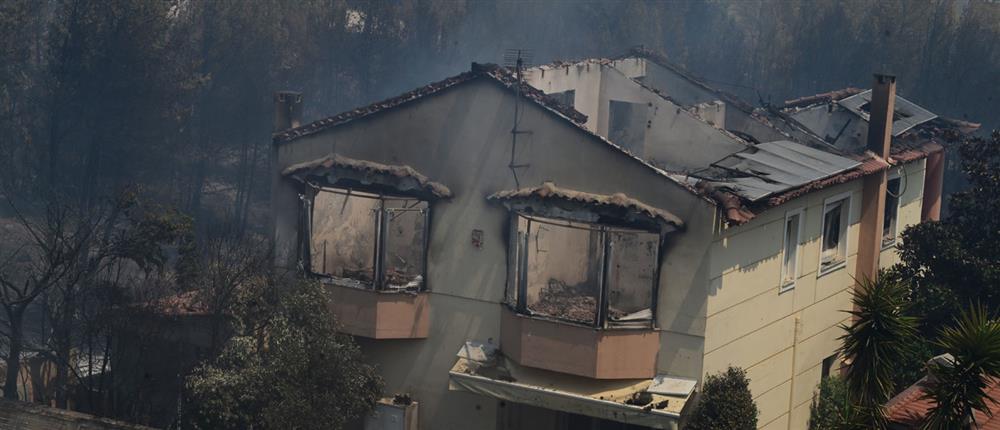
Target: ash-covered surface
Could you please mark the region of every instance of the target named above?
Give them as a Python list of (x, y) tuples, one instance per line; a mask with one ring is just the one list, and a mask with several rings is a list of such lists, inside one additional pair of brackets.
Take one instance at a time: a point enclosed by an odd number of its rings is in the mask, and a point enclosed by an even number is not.
[(597, 299), (596, 291), (589, 291), (593, 289), (583, 285), (568, 285), (556, 279), (550, 279), (547, 285), (541, 289), (536, 302), (529, 307), (532, 313), (541, 314), (562, 319), (590, 323), (595, 323), (597, 314)]
[(622, 193), (618, 193), (611, 195), (602, 195), (560, 188), (551, 182), (545, 182), (541, 186), (501, 191), (488, 197), (492, 200), (498, 200), (525, 199), (529, 198), (561, 200), (599, 207), (611, 207), (637, 213), (649, 218), (653, 218), (665, 223), (680, 227), (684, 224), (680, 218), (670, 212), (659, 209), (632, 198)]
[(379, 176), (384, 176), (392, 182), (404, 181), (408, 180), (422, 191), (439, 198), (446, 198), (452, 195), (450, 189), (443, 184), (432, 181), (426, 176), (407, 165), (389, 165), (366, 160), (359, 160), (345, 157), (335, 153), (322, 158), (290, 166), (283, 170), (282, 175), (287, 176), (296, 176), (300, 177), (313, 176), (325, 176), (330, 170), (337, 169), (347, 170), (358, 174), (364, 178), (369, 179)]

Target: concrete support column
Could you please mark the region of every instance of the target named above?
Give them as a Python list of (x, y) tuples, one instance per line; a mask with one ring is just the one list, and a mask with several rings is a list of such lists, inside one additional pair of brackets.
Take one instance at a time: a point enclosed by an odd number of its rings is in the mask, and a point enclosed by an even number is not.
[(925, 180), (924, 185), (922, 206), (921, 221), (939, 221), (942, 203), (943, 181), (945, 166), (945, 152), (942, 150), (935, 153), (930, 154), (926, 160)]

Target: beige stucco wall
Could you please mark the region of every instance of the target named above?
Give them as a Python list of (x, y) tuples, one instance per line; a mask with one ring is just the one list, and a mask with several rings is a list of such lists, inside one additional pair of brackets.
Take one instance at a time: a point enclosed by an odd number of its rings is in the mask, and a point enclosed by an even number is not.
[[(637, 78), (641, 77), (645, 85), (657, 89), (680, 105), (686, 107), (690, 107), (698, 104), (720, 100), (719, 95), (707, 89), (694, 84), (676, 72), (647, 59), (633, 57), (614, 61), (611, 65), (630, 77)], [(765, 125), (751, 117), (750, 113), (733, 106), (728, 106), (725, 113), (725, 128), (750, 134), (762, 142), (788, 139), (778, 131)]]
[[(806, 429), (809, 415), (809, 405), (821, 375), (823, 359), (835, 353), (840, 345), (838, 338), (843, 332), (838, 326), (847, 320), (856, 261), (860, 218), (861, 181), (854, 181), (801, 197), (782, 206), (766, 211), (748, 224), (723, 231), (712, 246), (705, 342), (705, 372), (711, 374), (722, 370), (731, 365), (745, 368), (751, 381), (751, 390), (760, 411), (759, 426), (765, 429)], [(848, 260), (844, 267), (822, 274), (818, 273), (822, 217), (825, 200), (848, 193), (851, 198), (847, 238)], [(783, 292), (779, 290), (783, 249), (783, 229), (786, 212), (804, 209), (798, 277), (793, 289)], [(910, 185), (903, 192), (899, 216), (901, 228), (920, 221), (923, 160), (905, 166), (904, 171)], [(882, 252), (881, 263), (886, 266), (896, 261), (895, 249), (889, 248)]]
[(543, 67), (530, 70), (526, 77), (527, 83), (547, 93), (555, 93), (572, 89), (576, 91), (574, 108), (588, 116), (588, 128), (603, 136), (609, 136), (609, 106), (612, 101), (633, 103), (644, 111), (645, 123), (644, 137), (641, 147), (631, 150), (656, 165), (674, 171), (689, 171), (698, 170), (745, 147), (729, 135), (661, 96), (654, 93), (631, 79), (629, 75), (641, 72), (633, 67), (624, 67), (625, 72), (609, 65), (588, 61), (580, 63), (550, 68)]
[[(516, 187), (509, 169), (514, 96), (484, 78), (418, 101), (278, 146), (279, 167), (322, 157), (334, 151), (346, 157), (410, 166), (452, 189), (453, 199), (432, 203), (427, 284), (430, 290), (431, 322), (426, 340), (359, 340), (365, 352), (385, 377), (388, 393), (409, 392), (420, 402), (421, 429), (471, 428), (490, 429), (495, 427), (497, 401), (447, 389), (448, 370), (455, 361), (454, 355), (465, 340), (499, 341), (501, 303), (506, 281), (507, 210), (485, 199), (494, 192)], [(716, 223), (714, 206), (611, 147), (532, 103), (524, 103), (520, 128), (532, 133), (520, 135), (516, 163), (531, 165), (518, 171), (521, 186), (535, 186), (550, 180), (563, 187), (601, 194), (623, 193), (672, 212), (688, 222), (684, 231), (671, 235), (662, 256), (657, 315), (661, 348), (656, 360), (659, 372), (695, 378), (701, 374), (708, 265), (709, 239)], [(275, 198), (277, 252), (286, 254), (294, 251), (296, 200), (293, 187), (283, 186)], [(473, 230), (483, 231), (483, 248), (475, 248), (470, 241)]]
[[(901, 178), (900, 186), (901, 192), (897, 224), (897, 244), (901, 234), (907, 226), (915, 225), (921, 222), (921, 215), (926, 162), (926, 158), (904, 165), (901, 170), (898, 168), (890, 170)], [(879, 258), (880, 267), (887, 268), (899, 262), (899, 255), (894, 245), (883, 248)]]

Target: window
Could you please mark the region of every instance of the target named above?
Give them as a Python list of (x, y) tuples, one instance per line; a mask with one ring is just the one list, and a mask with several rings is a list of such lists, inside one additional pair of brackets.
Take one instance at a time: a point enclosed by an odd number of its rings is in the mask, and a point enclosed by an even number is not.
[(828, 200), (824, 207), (820, 260), (820, 274), (834, 270), (843, 266), (846, 261), (847, 251), (847, 239), (848, 219), (850, 208), (850, 195), (840, 196)]
[(826, 379), (836, 370), (835, 367), (837, 363), (838, 355), (834, 354), (827, 357), (822, 361), (821, 374), (821, 381)]
[(521, 313), (599, 327), (614, 326), (648, 326), (652, 324), (654, 294), (657, 278), (659, 234), (641, 230), (533, 216), (516, 213), (512, 224), (511, 279), (507, 294), (508, 301)]
[(896, 177), (889, 180), (887, 184), (883, 223), (882, 247), (888, 247), (895, 244), (897, 233), (897, 223), (900, 200), (900, 178)]
[(553, 93), (549, 94), (549, 97), (554, 99), (559, 102), (559, 103), (568, 107), (575, 107), (575, 90), (568, 90), (563, 92)]
[(310, 223), (309, 263), (311, 272), (339, 285), (378, 290), (420, 290), (424, 288), (428, 211), (428, 202), (416, 199), (381, 195), (351, 190), (319, 189), (313, 200)]
[(783, 292), (794, 288), (795, 281), (798, 275), (798, 257), (800, 249), (800, 241), (803, 210), (797, 210), (787, 213), (784, 222), (784, 229), (783, 248), (780, 291)]
[(647, 104), (610, 100), (609, 105), (609, 124), (608, 139), (636, 155), (642, 155), (646, 129), (647, 129)]

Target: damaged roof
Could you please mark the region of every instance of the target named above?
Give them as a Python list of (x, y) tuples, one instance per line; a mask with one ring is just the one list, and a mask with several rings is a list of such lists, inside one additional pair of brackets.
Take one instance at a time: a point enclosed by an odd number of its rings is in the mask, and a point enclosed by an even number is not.
[(715, 163), (709, 168), (690, 175), (705, 180), (707, 186), (728, 188), (743, 198), (753, 202), (783, 191), (835, 175), (861, 165), (859, 161), (815, 149), (790, 141), (778, 141), (762, 143), (733, 154)]
[(282, 176), (288, 176), (304, 181), (311, 177), (318, 177), (325, 178), (332, 186), (340, 179), (348, 179), (367, 185), (375, 184), (388, 186), (400, 191), (412, 191), (438, 198), (450, 198), (452, 194), (448, 187), (443, 184), (432, 181), (426, 176), (407, 165), (390, 165), (364, 160), (358, 160), (346, 157), (333, 153), (322, 158), (289, 166), (282, 172)]
[(626, 156), (674, 184), (710, 203), (715, 203), (712, 199), (700, 193), (693, 187), (671, 174), (641, 158), (585, 127), (587, 116), (547, 95), (542, 91), (518, 79), (510, 69), (493, 64), (473, 63), (470, 71), (423, 86), (398, 96), (348, 111), (304, 125), (275, 133), (272, 140), (276, 144), (282, 144), (385, 111), (440, 93), (446, 90), (477, 79), (487, 79), (500, 85), (511, 92), (515, 91), (523, 97), (558, 117), (590, 137), (598, 140), (611, 149)]
[[(931, 120), (938, 116), (902, 97), (897, 95), (895, 98), (894, 115), (892, 127), (892, 136), (898, 136), (916, 126)], [(860, 117), (866, 121), (869, 121), (870, 115), (867, 109), (871, 101), (872, 90), (868, 90), (840, 100), (837, 103)]]
[(351, 110), (301, 126), (275, 133), (273, 139), (277, 144), (305, 136), (400, 106), (412, 101), (433, 95), (466, 82), (481, 78), (488, 78), (511, 90), (519, 90), (521, 95), (527, 99), (578, 124), (588, 121), (585, 115), (549, 96), (540, 90), (518, 80), (514, 73), (506, 68), (492, 64), (472, 63), (471, 70), (424, 86), (394, 97)]
[(641, 47), (634, 47), (624, 54), (615, 59), (625, 59), (631, 57), (635, 57), (647, 59), (669, 70), (700, 88), (715, 94), (724, 102), (746, 112), (753, 112), (756, 108), (739, 97), (730, 93), (718, 89), (709, 85), (701, 78), (679, 65), (672, 62), (664, 55), (655, 51)]
[[(758, 108), (734, 95), (710, 86), (702, 79), (669, 60), (665, 55), (643, 48), (634, 48), (615, 59), (644, 58), (670, 71), (699, 89), (712, 93), (725, 103), (749, 114), (752, 118), (787, 137), (789, 141), (767, 142), (732, 154), (700, 171), (687, 175), (677, 172), (671, 173), (675, 179), (696, 188), (703, 195), (711, 197), (721, 209), (729, 223), (741, 224), (753, 219), (757, 213), (799, 196), (883, 170), (898, 164), (917, 160), (944, 149), (939, 143), (978, 129), (979, 124), (943, 118), (897, 95), (892, 147), (888, 161), (866, 151), (862, 142), (855, 136), (852, 146), (830, 140), (850, 124), (844, 119), (821, 130), (795, 115), (799, 112), (832, 104), (844, 115), (848, 115), (866, 124), (868, 119), (867, 108), (871, 91), (852, 87), (789, 100), (777, 107)], [(803, 149), (803, 157), (789, 158), (777, 155), (795, 149)], [(824, 162), (815, 164), (815, 155)]]
[(680, 218), (666, 210), (659, 209), (621, 193), (617, 193), (610, 195), (604, 195), (572, 190), (558, 187), (552, 182), (545, 182), (542, 186), (500, 191), (488, 197), (489, 200), (510, 201), (533, 199), (552, 202), (558, 204), (578, 205), (587, 207), (599, 212), (609, 213), (628, 220), (637, 216), (656, 220), (661, 223), (667, 224), (681, 228), (684, 224)]

